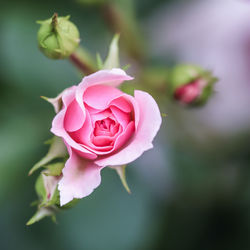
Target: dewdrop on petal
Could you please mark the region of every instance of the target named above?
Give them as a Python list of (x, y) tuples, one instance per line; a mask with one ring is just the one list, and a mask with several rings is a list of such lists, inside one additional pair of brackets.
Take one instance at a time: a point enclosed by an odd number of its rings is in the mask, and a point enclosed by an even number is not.
[(38, 43), (40, 50), (48, 57), (52, 59), (63, 59), (68, 57), (75, 51), (79, 44), (80, 40), (79, 36), (79, 32), (77, 28), (73, 23), (69, 21), (70, 16), (60, 17), (55, 13), (52, 18), (42, 21), (37, 21), (41, 26), (39, 30), (37, 35)]

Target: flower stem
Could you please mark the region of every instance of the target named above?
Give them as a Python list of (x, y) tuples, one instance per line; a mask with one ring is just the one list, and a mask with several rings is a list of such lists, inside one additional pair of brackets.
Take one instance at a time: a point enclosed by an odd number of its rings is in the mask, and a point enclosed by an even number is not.
[(121, 38), (122, 45), (129, 55), (131, 57), (140, 63), (144, 63), (145, 57), (144, 52), (145, 54), (143, 40), (140, 35), (140, 31), (139, 30), (135, 18), (131, 15), (127, 15), (126, 11), (122, 10), (120, 6), (113, 3), (107, 3), (103, 5), (101, 9), (104, 20), (112, 31), (121, 34), (122, 40)]
[(88, 75), (93, 73), (97, 71), (97, 67), (94, 62), (93, 58), (91, 58), (90, 54), (82, 48), (80, 46), (75, 52), (70, 55), (69, 59), (74, 66), (81, 71), (84, 75)]

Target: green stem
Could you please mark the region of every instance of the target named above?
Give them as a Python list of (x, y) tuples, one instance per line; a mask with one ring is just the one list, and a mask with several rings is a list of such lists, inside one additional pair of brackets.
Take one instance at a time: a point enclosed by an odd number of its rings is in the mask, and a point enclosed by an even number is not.
[(69, 59), (75, 67), (81, 71), (84, 75), (88, 75), (93, 73), (97, 71), (98, 70), (93, 58), (91, 56), (87, 51), (80, 47), (75, 52), (70, 55)]
[(140, 36), (140, 32), (137, 25), (135, 18), (131, 15), (127, 14), (119, 5), (112, 3), (107, 3), (102, 6), (102, 14), (104, 19), (111, 30), (116, 33), (120, 33), (121, 37), (121, 44), (126, 50), (130, 57), (131, 57), (140, 63), (144, 63), (145, 59), (144, 51), (144, 45), (143, 40)]

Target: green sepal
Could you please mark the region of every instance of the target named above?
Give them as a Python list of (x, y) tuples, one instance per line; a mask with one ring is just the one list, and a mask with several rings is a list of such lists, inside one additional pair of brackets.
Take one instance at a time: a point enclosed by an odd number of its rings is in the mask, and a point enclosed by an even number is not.
[(126, 170), (125, 172), (126, 168), (126, 165), (124, 165), (120, 166), (110, 167), (111, 168), (115, 170), (116, 170), (116, 171), (119, 176), (123, 186), (124, 186), (125, 190), (130, 194), (131, 194), (131, 192), (126, 180), (126, 172), (125, 174)]
[(39, 221), (45, 217), (50, 216), (51, 216), (53, 222), (53, 219), (55, 222), (55, 210), (53, 208), (49, 207), (42, 207), (37, 210), (37, 211), (26, 224), (28, 226), (29, 226)]
[(184, 85), (192, 82), (200, 77), (204, 71), (202, 68), (196, 65), (188, 64), (179, 64), (173, 68), (169, 75), (169, 77), (168, 81), (170, 85), (170, 94), (173, 95), (173, 94), (177, 88)]
[(45, 166), (46, 170), (42, 172), (46, 175), (49, 176), (60, 176), (62, 172), (63, 167), (64, 169), (65, 163), (63, 162), (60, 162), (51, 164)]
[(39, 200), (43, 202), (43, 201), (47, 200), (46, 197), (46, 191), (43, 180), (42, 175), (43, 174), (40, 174), (37, 179), (35, 185), (35, 190), (39, 198)]
[[(55, 183), (56, 185), (52, 195), (50, 196), (52, 197), (48, 197), (45, 186), (45, 178), (49, 178), (46, 174), (45, 176), (45, 171), (42, 171), (40, 175), (39, 175), (35, 184), (35, 189), (39, 199), (38, 207), (47, 207), (53, 205), (59, 205), (60, 201), (60, 197), (57, 183)], [(57, 181), (56, 178), (55, 181)], [(52, 177), (53, 179), (53, 176)]]
[(122, 70), (127, 71), (131, 66), (131, 64), (127, 64), (121, 68), (124, 69)]
[(113, 39), (110, 45), (108, 55), (104, 63), (103, 68), (103, 69), (107, 69), (118, 68), (120, 67), (119, 58), (119, 50), (118, 43), (120, 35), (119, 34), (115, 34)]
[(60, 209), (68, 209), (73, 207), (81, 200), (79, 199), (74, 198), (73, 200), (61, 207), (60, 205)]
[(97, 66), (99, 70), (103, 68), (104, 66), (102, 59), (99, 53), (97, 53), (96, 56)]
[(196, 106), (200, 106), (205, 104), (208, 100), (214, 93), (214, 86), (217, 81), (218, 81), (218, 78), (214, 77), (213, 77), (211, 72), (207, 72), (207, 75), (204, 75), (204, 79), (207, 79), (208, 83), (203, 89), (201, 95), (194, 101), (193, 105)]
[(61, 138), (54, 136), (51, 141), (49, 150), (45, 157), (42, 158), (39, 162), (35, 164), (29, 172), (29, 176), (30, 175), (35, 171), (40, 168), (46, 165), (47, 164), (51, 161), (57, 158), (64, 158), (67, 156), (67, 152), (66, 147)]
[(58, 186), (57, 186), (53, 194), (51, 199), (49, 200), (45, 199), (44, 201), (39, 204), (39, 207), (48, 207), (54, 205), (58, 206), (59, 208), (60, 204), (60, 196), (58, 188)]

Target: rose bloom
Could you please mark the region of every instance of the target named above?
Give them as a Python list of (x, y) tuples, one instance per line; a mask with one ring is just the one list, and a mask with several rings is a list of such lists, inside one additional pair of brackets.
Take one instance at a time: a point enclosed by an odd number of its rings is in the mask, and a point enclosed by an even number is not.
[(66, 146), (69, 153), (69, 157), (62, 172), (62, 177), (59, 182), (58, 188), (60, 192), (60, 202), (61, 206), (69, 202), (74, 198), (82, 198), (90, 194), (101, 183), (101, 177), (100, 173), (102, 169), (107, 166), (120, 166), (131, 162), (138, 158), (145, 151), (153, 147), (152, 141), (160, 127), (161, 123), (161, 117), (158, 106), (153, 98), (148, 93), (135, 90), (134, 97), (124, 93), (116, 87), (124, 81), (134, 79), (120, 69), (113, 69), (111, 70), (101, 70), (82, 79), (81, 83), (77, 86), (73, 86), (63, 91), (60, 95), (62, 102), (62, 107), (53, 120), (51, 131), (57, 136), (62, 138)]

